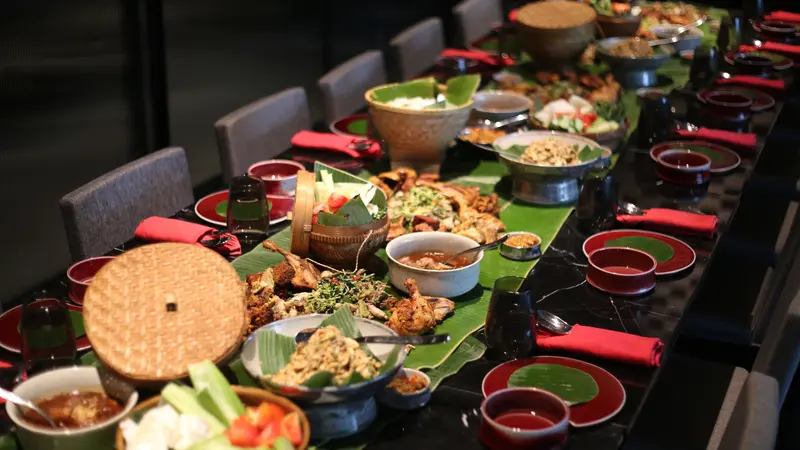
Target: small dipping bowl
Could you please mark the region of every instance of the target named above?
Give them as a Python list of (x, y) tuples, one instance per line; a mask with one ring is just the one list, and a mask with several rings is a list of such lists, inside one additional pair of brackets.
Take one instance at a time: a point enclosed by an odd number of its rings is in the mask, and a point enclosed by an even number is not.
[[(535, 234), (527, 232), (512, 232), (507, 233), (508, 239), (500, 245), (500, 254), (506, 258), (518, 261), (526, 261), (538, 258), (542, 255), (541, 248), (541, 238)], [(517, 246), (509, 244), (509, 240), (513, 241), (513, 237), (523, 236), (524, 234), (535, 238), (537, 242), (534, 246)]]
[(642, 251), (626, 247), (605, 247), (597, 250), (590, 255), (586, 278), (589, 284), (600, 290), (617, 295), (638, 295), (649, 291), (654, 288), (656, 281), (655, 270), (658, 262), (650, 255)]
[(661, 179), (672, 183), (686, 185), (698, 185), (703, 184), (709, 181), (711, 177), (711, 161), (709, 157), (701, 153), (683, 149), (670, 149), (661, 153), (658, 157), (656, 161), (658, 165), (657, 174)]
[(751, 108), (753, 104), (753, 98), (744, 94), (729, 90), (718, 90), (709, 92), (704, 96), (706, 108), (713, 114), (719, 117), (733, 119), (743, 119), (751, 116)]
[(765, 56), (743, 52), (735, 54), (733, 58), (734, 66), (738, 67), (744, 73), (755, 75), (767, 75), (773, 72), (775, 64), (773, 60)]
[(473, 94), (473, 117), (479, 119), (488, 119), (496, 121), (512, 117), (530, 110), (533, 105), (531, 99), (524, 95), (502, 91), (484, 91)]
[(75, 263), (68, 268), (66, 274), (69, 281), (69, 298), (74, 304), (82, 305), (85, 293), (89, 285), (99, 270), (114, 258), (113, 256), (102, 256), (85, 259)]
[(265, 188), (265, 193), (271, 195), (285, 195), (294, 196), (297, 182), (297, 173), (306, 168), (301, 164), (293, 161), (285, 160), (267, 160), (254, 163), (247, 170), (247, 174), (252, 177), (262, 180)]
[(376, 399), (381, 403), (394, 409), (403, 410), (411, 410), (423, 407), (429, 402), (431, 397), (430, 378), (424, 373), (418, 370), (406, 368), (401, 368), (395, 377), (405, 377), (418, 376), (423, 378), (427, 385), (422, 389), (412, 393), (401, 393), (389, 387), (388, 386), (376, 395)]
[(798, 36), (800, 30), (797, 25), (791, 22), (776, 20), (766, 20), (762, 21), (755, 21), (752, 25), (754, 30), (766, 37), (781, 40), (791, 40)]
[(553, 450), (562, 448), (567, 443), (570, 411), (569, 407), (561, 398), (547, 391), (536, 388), (506, 388), (489, 395), (483, 402), (481, 406), (482, 421), (479, 432), (479, 439), (491, 449), (526, 450)]

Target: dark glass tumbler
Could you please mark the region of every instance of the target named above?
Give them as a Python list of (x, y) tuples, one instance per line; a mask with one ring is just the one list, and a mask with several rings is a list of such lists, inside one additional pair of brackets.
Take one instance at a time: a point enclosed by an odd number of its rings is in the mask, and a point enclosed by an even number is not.
[(673, 122), (672, 108), (668, 98), (664, 93), (658, 90), (652, 89), (646, 91), (639, 96), (639, 100), (641, 104), (641, 111), (637, 127), (638, 139), (638, 147), (648, 149), (654, 145), (667, 139), (674, 127)]
[(485, 323), (485, 333), (488, 350), (487, 354), (491, 359), (507, 360), (530, 356), (535, 348), (536, 338), (536, 314), (532, 307), (532, 296), (530, 291), (519, 291), (524, 279), (519, 277), (503, 277), (495, 281)]
[(576, 210), (576, 218), (579, 231), (586, 234), (592, 234), (612, 229), (616, 223), (617, 205), (617, 186), (613, 176), (590, 172), (584, 177), (578, 199)]
[(262, 241), (266, 238), (269, 228), (269, 210), (264, 187), (262, 181), (246, 175), (242, 175), (232, 179), (230, 184), (227, 208), (227, 228), (230, 233), (237, 237), (243, 245), (253, 245)]
[(29, 375), (55, 368), (74, 364), (77, 352), (71, 314), (65, 303), (61, 300), (49, 297), (45, 292), (39, 292), (31, 299), (25, 301), (22, 306), (20, 329), (23, 361), (23, 368)]

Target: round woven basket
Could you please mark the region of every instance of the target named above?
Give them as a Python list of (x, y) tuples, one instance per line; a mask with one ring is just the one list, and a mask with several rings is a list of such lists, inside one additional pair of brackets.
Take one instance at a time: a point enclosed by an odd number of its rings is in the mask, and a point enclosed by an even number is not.
[(84, 301), (84, 317), (86, 333), (99, 360), (124, 379), (135, 384), (150, 386), (187, 376), (189, 365), (206, 360), (220, 362), (237, 351), (247, 325), (245, 286), (229, 262), (215, 252), (196, 245), (173, 243), (160, 243), (137, 248), (120, 255), (101, 269), (88, 288)]
[(320, 262), (339, 268), (343, 268), (351, 270), (355, 267), (356, 261), (361, 265), (370, 259), (385, 242), (389, 229), (388, 216), (382, 219), (363, 226), (347, 227), (336, 227), (313, 224), (310, 238), (310, 250)]
[[(578, 60), (590, 42), (594, 39), (597, 14), (591, 6), (575, 2), (559, 0), (531, 3), (524, 6), (519, 10), (516, 23), (520, 45), (534, 60), (540, 67), (560, 68)], [(578, 15), (584, 19), (579, 24), (559, 28), (557, 24), (551, 27), (546, 27), (536, 24), (526, 23), (526, 17), (538, 17), (540, 21), (545, 13), (560, 18)]]
[(450, 108), (414, 110), (394, 107), (372, 100), (373, 90), (393, 85), (391, 84), (376, 87), (366, 92), (365, 97), (369, 107), (370, 118), (380, 139), (387, 143), (393, 168), (408, 167), (415, 169), (419, 173), (437, 173), (445, 155), (445, 150), (465, 126), (472, 107), (472, 101), (462, 106)]
[[(279, 405), (287, 412), (297, 412), (300, 418), (302, 434), (302, 442), (295, 450), (303, 450), (307, 448), (310, 438), (310, 426), (306, 415), (296, 404), (287, 399), (257, 388), (238, 386), (233, 386), (234, 391), (246, 406), (257, 406), (266, 401)], [(156, 406), (160, 403), (161, 397), (157, 396), (149, 399), (139, 404), (131, 411), (131, 415), (143, 412)], [(116, 435), (115, 450), (126, 450), (125, 442), (122, 432), (118, 427)]]

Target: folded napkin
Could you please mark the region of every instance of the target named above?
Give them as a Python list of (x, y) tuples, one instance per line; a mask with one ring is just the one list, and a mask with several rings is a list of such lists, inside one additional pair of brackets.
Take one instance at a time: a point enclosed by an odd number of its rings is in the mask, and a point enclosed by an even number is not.
[(519, 10), (520, 9), (514, 9), (510, 11), (508, 16), (509, 20), (509, 21), (514, 22), (516, 21)]
[(381, 152), (379, 143), (371, 143), (369, 149), (365, 150), (358, 150), (354, 147), (360, 142), (365, 142), (330, 133), (322, 133), (304, 130), (297, 133), (292, 137), (291, 142), (292, 146), (298, 147), (337, 151), (348, 155), (354, 158), (365, 157), (363, 156), (379, 157)]
[(729, 131), (705, 128), (701, 127), (698, 131), (678, 130), (680, 136), (697, 139), (709, 140), (733, 145), (752, 150), (755, 150), (757, 145), (756, 134), (752, 133), (740, 133)]
[(800, 56), (800, 45), (796, 45), (774, 42), (768, 41), (763, 43), (760, 47), (755, 46), (743, 45), (739, 46), (739, 51), (742, 52), (761, 51), (786, 54), (794, 56)]
[(716, 216), (691, 213), (677, 210), (661, 208), (651, 208), (644, 211), (644, 215), (617, 215), (617, 221), (624, 224), (650, 226), (668, 231), (677, 232), (685, 234), (696, 235), (708, 239), (713, 239), (719, 219)]
[(552, 335), (541, 331), (537, 332), (537, 344), (540, 349), (563, 350), (588, 354), (596, 357), (628, 363), (655, 367), (659, 367), (664, 345), (659, 338), (650, 338), (604, 329), (578, 325), (574, 325), (569, 334), (563, 335)]
[(454, 49), (448, 48), (443, 51), (440, 56), (447, 58), (461, 58), (479, 61), (485, 64), (494, 66), (501, 65), (513, 65), (514, 63), (513, 59), (508, 58), (504, 59), (490, 54), (486, 51)]
[[(2, 369), (9, 368), (13, 368), (14, 366), (12, 364), (5, 361), (0, 361), (0, 368), (4, 368)], [(6, 404), (4, 399), (0, 399), (0, 405)]]
[[(210, 227), (185, 221), (154, 216), (146, 219), (141, 222), (135, 230), (135, 237), (143, 240), (161, 242), (195, 243), (200, 246), (199, 240), (215, 230), (215, 228)], [(224, 234), (232, 237), (223, 245), (213, 249), (224, 256), (239, 256), (242, 252), (240, 243), (236, 237), (228, 234)]]
[(784, 11), (775, 11), (765, 16), (765, 19), (770, 20), (784, 21), (791, 22), (800, 22), (800, 14)]
[(759, 88), (766, 88), (780, 91), (786, 89), (785, 81), (780, 79), (767, 79), (756, 76), (748, 75), (736, 75), (729, 78), (718, 78), (715, 83), (722, 85), (727, 84), (742, 85)]

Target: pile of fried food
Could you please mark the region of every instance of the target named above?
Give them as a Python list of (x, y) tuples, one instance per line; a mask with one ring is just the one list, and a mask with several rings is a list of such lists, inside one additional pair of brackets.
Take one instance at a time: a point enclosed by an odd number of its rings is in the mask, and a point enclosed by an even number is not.
[(410, 298), (399, 300), (389, 296), (385, 291), (387, 285), (361, 270), (355, 272), (333, 271), (319, 271), (312, 262), (282, 249), (270, 240), (263, 241), (264, 248), (282, 254), (286, 260), (259, 273), (247, 275), (247, 289), (248, 335), (261, 327), (274, 321), (305, 314), (331, 313), (342, 307), (348, 307), (356, 317), (386, 321), (388, 326), (401, 335), (415, 335), (430, 332), (454, 310), (454, 302), (445, 298), (425, 297), (420, 294), (414, 279), (405, 280), (405, 284), (410, 294)]
[(681, 2), (653, 2), (642, 6), (641, 14), (643, 17), (642, 23), (635, 36), (645, 39), (652, 40), (657, 38), (651, 30), (655, 26), (668, 24), (687, 25), (698, 20), (704, 13), (695, 6)]
[(574, 165), (580, 163), (579, 152), (575, 147), (568, 142), (561, 139), (551, 137), (540, 141), (532, 142), (520, 157), (520, 161), (543, 166), (565, 166)]
[(481, 244), (496, 240), (500, 232), (505, 231), (505, 226), (498, 216), (500, 211), (497, 194), (482, 196), (479, 188), (462, 186), (454, 183), (439, 182), (438, 175), (419, 175), (411, 169), (400, 169), (383, 173), (368, 179), (387, 195), (390, 226), (387, 241), (407, 233), (423, 231), (436, 231), (449, 232), (468, 237)]
[(477, 144), (492, 144), (494, 141), (507, 134), (505, 130), (488, 128), (486, 127), (474, 126), (476, 127), (468, 127), (469, 132), (461, 135), (461, 140)]
[[(500, 83), (496, 89), (500, 90), (509, 91), (522, 94), (543, 105), (558, 99), (569, 99), (572, 95), (576, 95), (592, 102), (601, 101), (615, 102), (619, 99), (621, 86), (615, 79), (612, 74), (601, 75), (587, 74), (579, 75), (573, 71), (562, 74), (551, 72), (536, 72), (535, 77), (537, 83), (519, 82), (510, 81)], [(591, 60), (595, 56), (591, 55)]]

